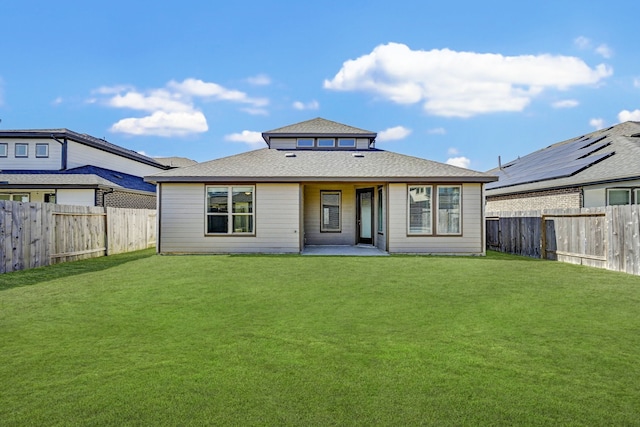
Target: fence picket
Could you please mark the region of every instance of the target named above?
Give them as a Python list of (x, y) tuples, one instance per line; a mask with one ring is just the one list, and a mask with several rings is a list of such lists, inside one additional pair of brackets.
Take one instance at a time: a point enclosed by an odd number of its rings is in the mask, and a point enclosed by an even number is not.
[[(9, 272), (63, 262), (147, 248), (154, 246), (156, 226), (155, 210), (139, 209), (129, 209), (71, 206), (37, 203), (27, 203), (8, 201), (0, 201), (0, 273)], [(111, 239), (118, 247), (112, 251), (108, 248), (107, 231)], [(113, 219), (113, 224), (107, 227)]]
[(640, 208), (637, 204), (602, 208), (516, 212), (507, 212), (487, 213), (486, 239), (487, 248), (522, 255), (579, 264), (640, 275)]

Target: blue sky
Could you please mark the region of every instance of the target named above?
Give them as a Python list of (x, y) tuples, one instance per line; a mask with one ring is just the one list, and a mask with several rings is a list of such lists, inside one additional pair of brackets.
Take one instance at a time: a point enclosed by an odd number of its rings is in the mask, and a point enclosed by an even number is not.
[(499, 155), (504, 163), (551, 144), (627, 120), (640, 121), (640, 61), (637, 30), (638, 1), (448, 1), (247, 1), (221, 2), (184, 0), (179, 2), (121, 1), (98, 2), (26, 0), (4, 4), (0, 13), (0, 129), (66, 128), (98, 137), (150, 156), (180, 156), (204, 161), (262, 147), (259, 133), (319, 116), (379, 133), (376, 147), (484, 171), (496, 166)]

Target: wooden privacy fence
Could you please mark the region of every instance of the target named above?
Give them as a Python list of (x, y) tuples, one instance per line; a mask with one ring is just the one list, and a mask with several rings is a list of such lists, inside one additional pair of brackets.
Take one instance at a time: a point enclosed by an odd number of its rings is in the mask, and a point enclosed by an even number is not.
[(487, 249), (539, 258), (579, 264), (640, 275), (640, 205), (627, 205), (623, 206), (610, 206), (603, 208), (486, 213), (486, 233)]
[(6, 201), (0, 201), (0, 273), (8, 272), (44, 266), (56, 263), (109, 255), (142, 249), (155, 246), (156, 226), (156, 210), (111, 208), (59, 205), (44, 203), (26, 203)]

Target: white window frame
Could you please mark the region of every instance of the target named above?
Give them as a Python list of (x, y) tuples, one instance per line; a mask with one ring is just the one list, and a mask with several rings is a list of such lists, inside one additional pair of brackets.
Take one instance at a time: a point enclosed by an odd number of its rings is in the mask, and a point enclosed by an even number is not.
[(635, 189), (634, 192), (634, 204), (640, 204), (640, 189)]
[[(0, 200), (6, 200), (25, 203), (30, 201), (30, 194), (26, 193), (0, 193), (0, 196), (4, 196)], [(8, 198), (3, 198), (6, 196)]]
[(377, 204), (378, 202), (377, 209), (377, 231), (380, 235), (384, 233), (384, 214), (385, 210), (383, 205), (384, 195), (383, 187), (380, 185), (377, 189)]
[(626, 205), (630, 205), (632, 201), (631, 198), (631, 189), (627, 188), (607, 188), (607, 192), (606, 203), (607, 206), (611, 206), (610, 199), (611, 198), (610, 193), (614, 191), (626, 192), (627, 193), (628, 203), (624, 204), (614, 204), (617, 205), (622, 205), (622, 206)]
[[(338, 141), (338, 147), (349, 148), (356, 148), (357, 144), (356, 138), (339, 138)], [(353, 143), (346, 143), (349, 141), (353, 141)]]
[[(342, 195), (340, 190), (320, 190), (320, 231), (330, 233), (340, 233), (342, 230)], [(324, 198), (325, 195), (332, 196), (338, 196), (338, 224), (337, 228), (333, 227), (330, 227), (330, 213), (331, 215), (330, 207), (325, 207)]]
[[(14, 149), (15, 147), (15, 151), (14, 156), (17, 158), (28, 158), (29, 152), (29, 144), (27, 143), (16, 143)], [(24, 154), (19, 153), (19, 147), (24, 149)]]
[[(255, 218), (256, 206), (256, 192), (255, 185), (217, 185), (213, 184), (205, 186), (205, 235), (212, 236), (225, 236), (229, 235), (240, 236), (255, 236), (256, 222)], [(209, 212), (209, 188), (224, 188), (227, 193), (227, 212)], [(233, 195), (234, 189), (247, 189), (250, 187), (252, 195), (250, 212), (234, 212)], [(208, 228), (209, 218), (212, 216), (227, 217), (227, 232), (210, 232)], [(239, 216), (250, 217), (251, 221), (251, 230), (246, 232), (234, 230), (234, 217), (241, 217)]]
[[(407, 185), (407, 235), (433, 235), (433, 214), (434, 198), (433, 185), (417, 184), (415, 185)], [(411, 219), (412, 213), (411, 207), (412, 203), (412, 196), (411, 192), (415, 190), (415, 195), (425, 194), (429, 193), (428, 198), (429, 199), (428, 214), (426, 217), (428, 219), (428, 223), (425, 228), (424, 224), (420, 230), (413, 228)], [(414, 215), (417, 214), (414, 208)], [(423, 218), (424, 216), (424, 212), (422, 212)]]
[[(35, 148), (36, 158), (48, 158), (49, 156), (49, 144), (47, 143), (37, 143)], [(44, 153), (41, 153), (40, 150), (43, 149), (44, 147)]]
[[(439, 235), (462, 235), (462, 185), (437, 185), (435, 194), (436, 198), (436, 219), (437, 229), (436, 233)], [(441, 230), (440, 226), (441, 204), (441, 200), (440, 189), (444, 188), (457, 188), (459, 193), (458, 194), (458, 204), (457, 213), (458, 217), (457, 224), (457, 231), (451, 232)]]
[(315, 145), (315, 140), (312, 138), (298, 138), (296, 144), (297, 148), (313, 148)]
[(335, 138), (318, 138), (317, 143), (317, 147), (320, 148), (334, 148), (336, 143)]
[(8, 157), (8, 144), (6, 143), (0, 143), (0, 156), (1, 158), (5, 158)]

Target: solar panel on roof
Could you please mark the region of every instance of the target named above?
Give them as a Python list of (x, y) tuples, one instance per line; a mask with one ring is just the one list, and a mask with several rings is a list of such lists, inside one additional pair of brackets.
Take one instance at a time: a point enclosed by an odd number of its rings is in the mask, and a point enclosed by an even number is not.
[(610, 145), (609, 141), (603, 141), (607, 135), (590, 138), (582, 137), (570, 142), (545, 148), (508, 163), (496, 173), (500, 179), (496, 182), (487, 184), (487, 189), (498, 188), (571, 176), (615, 153), (611, 152), (593, 154)]

